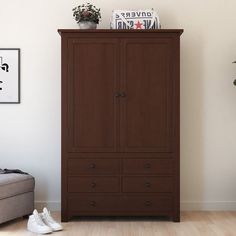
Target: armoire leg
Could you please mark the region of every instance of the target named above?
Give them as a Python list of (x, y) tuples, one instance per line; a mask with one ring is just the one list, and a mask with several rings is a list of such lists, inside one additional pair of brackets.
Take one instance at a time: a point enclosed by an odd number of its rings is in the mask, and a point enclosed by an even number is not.
[(175, 216), (174, 214), (172, 218), (173, 222), (179, 223), (177, 222), (180, 222), (180, 214), (175, 214)]

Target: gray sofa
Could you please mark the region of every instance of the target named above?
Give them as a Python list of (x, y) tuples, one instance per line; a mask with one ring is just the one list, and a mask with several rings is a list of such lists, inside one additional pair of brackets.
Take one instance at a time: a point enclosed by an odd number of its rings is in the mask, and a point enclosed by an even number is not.
[(11, 173), (12, 174), (0, 174), (0, 223), (2, 223), (13, 219), (31, 214), (34, 208), (34, 194), (35, 180), (31, 175), (27, 175)]

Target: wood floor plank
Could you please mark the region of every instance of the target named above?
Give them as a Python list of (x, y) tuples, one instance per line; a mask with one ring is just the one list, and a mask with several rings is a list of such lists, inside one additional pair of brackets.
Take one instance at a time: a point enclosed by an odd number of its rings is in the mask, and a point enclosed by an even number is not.
[[(236, 212), (181, 212), (181, 223), (175, 223), (158, 218), (77, 218), (67, 223), (63, 223), (64, 231), (58, 232), (55, 235), (62, 236), (236, 236)], [(0, 225), (0, 236), (34, 236), (37, 235), (26, 231), (27, 219), (20, 218), (16, 220)], [(53, 213), (53, 216), (60, 222), (60, 213)]]

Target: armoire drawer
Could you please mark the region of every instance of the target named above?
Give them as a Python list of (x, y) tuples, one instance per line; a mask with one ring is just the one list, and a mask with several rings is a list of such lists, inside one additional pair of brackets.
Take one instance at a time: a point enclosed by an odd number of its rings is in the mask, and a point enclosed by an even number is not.
[(171, 159), (146, 159), (142, 158), (144, 159), (127, 159), (123, 161), (123, 173), (126, 174), (145, 174), (143, 175), (150, 174), (156, 174), (154, 175), (161, 174), (173, 174), (173, 160)]
[(154, 194), (150, 195), (146, 194), (144, 195), (137, 195), (133, 196), (129, 195), (122, 197), (122, 204), (123, 208), (125, 205), (125, 210), (131, 212), (140, 212), (138, 213), (147, 212), (156, 212), (156, 213), (160, 212), (164, 212), (173, 210), (173, 207), (172, 198), (169, 194), (169, 196), (163, 196)]
[(139, 193), (137, 192), (144, 193), (148, 192), (151, 193), (166, 193), (173, 192), (173, 177), (123, 177), (122, 190), (123, 192), (130, 193)]
[(89, 192), (93, 192), (110, 193), (119, 192), (119, 188), (120, 186), (119, 181), (119, 177), (69, 177), (68, 180), (68, 192), (70, 193)]
[(164, 196), (155, 194), (149, 195), (150, 194), (140, 195), (112, 195), (106, 194), (108, 195), (92, 194), (94, 195), (88, 194), (83, 194), (79, 195), (77, 194), (69, 197), (68, 204), (69, 210), (71, 214), (75, 213), (79, 215), (86, 213), (90, 213), (96, 215), (129, 215), (142, 214), (146, 212), (154, 213), (157, 215), (162, 212), (169, 212), (173, 210), (173, 199), (171, 195), (166, 195)]
[(69, 159), (68, 162), (68, 175), (84, 175), (82, 174), (89, 175), (97, 175), (102, 174), (100, 175), (113, 174), (111, 175), (119, 174), (120, 170), (120, 160), (114, 159)]
[(81, 195), (75, 194), (71, 194), (71, 196), (69, 196), (68, 206), (69, 210), (69, 212), (73, 213), (73, 212), (77, 213), (88, 212), (109, 212), (118, 210), (120, 207), (120, 200), (119, 196), (106, 194), (104, 195), (96, 194), (90, 195), (92, 194), (79, 194)]

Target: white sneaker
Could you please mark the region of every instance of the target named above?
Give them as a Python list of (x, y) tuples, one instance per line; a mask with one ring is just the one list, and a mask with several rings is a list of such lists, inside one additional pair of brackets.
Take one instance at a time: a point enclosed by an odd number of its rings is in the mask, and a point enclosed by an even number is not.
[(44, 208), (42, 213), (40, 215), (44, 223), (48, 226), (54, 231), (61, 231), (63, 228), (60, 224), (53, 219), (50, 213), (47, 209), (48, 208)]
[(45, 234), (52, 233), (52, 229), (45, 224), (42, 220), (37, 211), (38, 210), (34, 210), (32, 215), (30, 215), (27, 225), (27, 229), (32, 232), (34, 233), (41, 234)]

